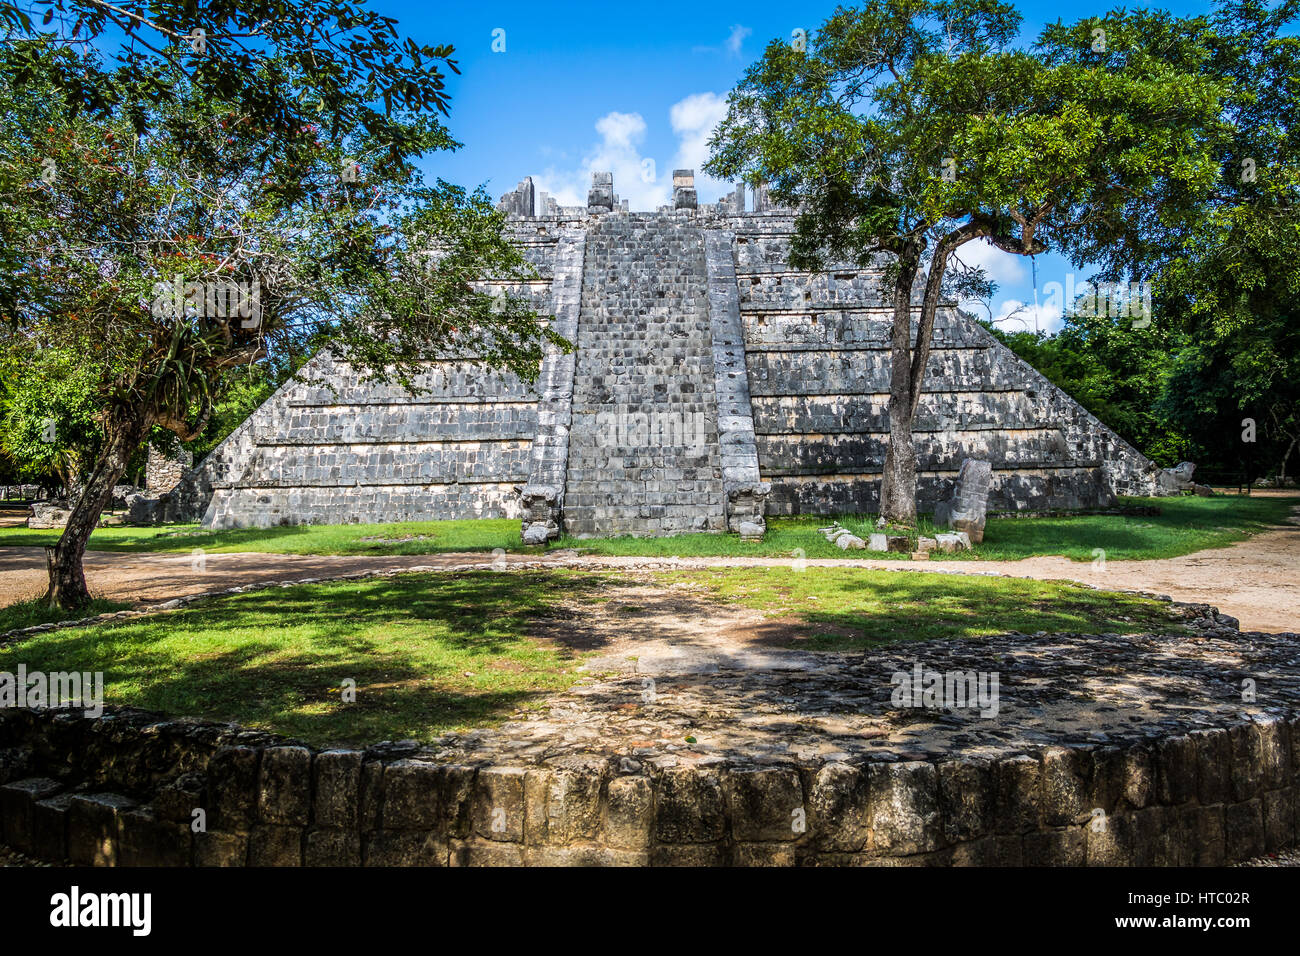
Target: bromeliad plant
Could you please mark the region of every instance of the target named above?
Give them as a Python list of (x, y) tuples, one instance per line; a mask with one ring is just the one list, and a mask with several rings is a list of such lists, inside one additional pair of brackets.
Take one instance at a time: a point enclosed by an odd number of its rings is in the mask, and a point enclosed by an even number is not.
[[(415, 162), (423, 153), (457, 146), (437, 117), (427, 112), (361, 109), (377, 94), (359, 78), (341, 86), (328, 64), (318, 64), (324, 83), (295, 55), (258, 58), (243, 86), (215, 84), (203, 69), (186, 69), (189, 43), (174, 38), (152, 73), (167, 93), (142, 100), (117, 95), (141, 90), (119, 66), (106, 66), (99, 56), (31, 35), (0, 47), (0, 188), (13, 200), (0, 215), (0, 309), (6, 365), (39, 377), (50, 355), (73, 356), (93, 380), (101, 435), (66, 530), (49, 554), (49, 603), (71, 608), (89, 602), (81, 561), (88, 538), (132, 456), (156, 425), (187, 441), (199, 434), (228, 382), (259, 362), (321, 342), (365, 378), (397, 381), (414, 389), (423, 362), (438, 355), (467, 353), (528, 378), (535, 376), (546, 343), (564, 346), (523, 298), (492, 292), (481, 280), (525, 281), (533, 272), (502, 234), (503, 220), (484, 193), (424, 182)], [(72, 75), (99, 79), (111, 95), (90, 109), (66, 83)], [(255, 100), (259, 89), (276, 102), (274, 110)]]

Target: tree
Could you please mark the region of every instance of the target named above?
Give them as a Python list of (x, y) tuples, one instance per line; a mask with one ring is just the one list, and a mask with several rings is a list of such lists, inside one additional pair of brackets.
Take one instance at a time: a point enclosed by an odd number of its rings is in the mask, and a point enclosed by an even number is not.
[[(767, 183), (775, 200), (798, 210), (791, 260), (801, 268), (820, 269), (833, 259), (867, 265), (880, 253), (887, 255), (887, 299), (893, 307), (889, 412), (890, 434), (881, 487), (881, 516), (894, 523), (915, 524), (916, 460), (911, 428), (923, 388), (933, 326), (951, 256), (965, 243), (981, 239), (1015, 255), (1034, 255), (1056, 248), (1081, 263), (1099, 246), (1130, 246), (1183, 231), (1218, 174), (1212, 145), (1219, 136), (1219, 86), (1199, 69), (1207, 57), (1203, 22), (1176, 20), (1163, 13), (1121, 12), (1048, 31), (1032, 51), (1012, 48), (1022, 18), (1000, 0), (872, 0), (860, 9), (838, 11), (800, 48), (774, 40), (728, 98), (728, 113), (711, 142), (710, 174)], [(912, 309), (915, 291), (921, 294), (920, 315), (913, 332)]]
[(1293, 34), (1300, 6), (1292, 0), (1272, 6), (1250, 0), (1221, 3), (1213, 16), (1210, 69), (1230, 83), (1225, 108), (1233, 133), (1218, 153), (1222, 173), (1203, 220), (1188, 241), (1156, 259), (1158, 318), (1183, 334), (1183, 340), (1158, 408), (1193, 439), (1203, 460), (1251, 480), (1270, 469), (1284, 479), (1300, 438), (1300, 269), (1300, 133), (1295, 120), (1300, 88), (1300, 38)]
[[(502, 235), (503, 220), (484, 193), (423, 182), (414, 161), (424, 152), (457, 145), (427, 106), (445, 106), (435, 91), (394, 90), (374, 74), (405, 56), (418, 62), (426, 49), (409, 42), (404, 52), (367, 64), (372, 48), (337, 41), (355, 27), (343, 5), (318, 2), (293, 9), (300, 26), (276, 49), (279, 25), (259, 34), (264, 46), (245, 60), (212, 43), (230, 18), (241, 23), (279, 6), (235, 1), (195, 10), (189, 5), (154, 4), (159, 9), (211, 18), (206, 58), (194, 66), (177, 27), (164, 29), (166, 43), (147, 57), (128, 48), (124, 62), (109, 69), (92, 47), (83, 52), (35, 34), (0, 48), (0, 74), (15, 79), (0, 97), (0, 182), (14, 201), (0, 217), (0, 306), (10, 358), (74, 353), (93, 374), (102, 440), (63, 535), (49, 551), (49, 602), (72, 609), (89, 601), (81, 563), (88, 538), (134, 452), (156, 424), (189, 441), (201, 433), (215, 403), (238, 370), (318, 335), (368, 380), (394, 380), (411, 388), (425, 360), (438, 354), (471, 352), (487, 363), (535, 377), (545, 341), (563, 344), (518, 297), (494, 296), (478, 285), (483, 276), (521, 282), (533, 272)], [(312, 61), (313, 37), (328, 48)], [(372, 110), (376, 95), (392, 109)], [(247, 62), (248, 76), (228, 67)]]
[(1158, 322), (1133, 324), (1132, 319), (1070, 309), (1064, 317), (1059, 333), (1006, 332), (986, 324), (992, 334), (1150, 459), (1164, 466), (1173, 466), (1192, 454), (1191, 443), (1182, 429), (1170, 422), (1157, 406), (1182, 338)]

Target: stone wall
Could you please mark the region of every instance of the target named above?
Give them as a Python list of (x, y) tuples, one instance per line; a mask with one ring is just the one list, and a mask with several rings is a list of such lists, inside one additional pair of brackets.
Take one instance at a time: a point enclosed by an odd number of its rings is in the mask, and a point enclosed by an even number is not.
[[(1223, 865), (1288, 846), (1299, 836), (1300, 718), (1293, 712), (1196, 730), (1141, 745), (1084, 745), (952, 760), (826, 762), (764, 761), (685, 767), (589, 754), (515, 766), (440, 762), (409, 744), (384, 744), (365, 750), (317, 750), (275, 737), (197, 721), (171, 721), (139, 711), (111, 710), (99, 719), (48, 711), (0, 710), (0, 831), (6, 844), (42, 859), (90, 865), (521, 865)], [(206, 829), (195, 833), (196, 810), (201, 810)]]
[[(745, 213), (743, 191), (717, 204), (698, 204), (690, 170), (674, 172), (675, 203), (651, 214), (628, 213), (608, 174), (595, 174), (586, 207), (559, 207), (526, 180), (502, 199), (512, 236), (541, 276), (525, 291), (579, 351), (548, 354), (536, 389), (457, 357), (430, 364), (431, 395), (412, 398), (398, 387), (367, 384), (326, 354), (303, 370), (318, 383), (290, 382), (196, 468), (164, 502), (166, 519), (190, 518), (210, 527), (519, 516), (531, 544), (568, 530), (578, 534), (669, 533), (693, 529), (762, 532), (764, 514), (872, 512), (878, 509), (878, 487), (888, 440), (889, 332), (892, 314), (882, 282), (883, 259), (864, 267), (841, 262), (814, 276), (788, 265), (795, 219), (756, 193), (753, 213)], [(962, 459), (984, 458), (994, 465), (989, 507), (1000, 512), (1108, 507), (1116, 494), (1152, 494), (1156, 467), (961, 312), (947, 306), (938, 313), (917, 426), (919, 505), (925, 511), (949, 497)], [(677, 418), (701, 414), (707, 448), (609, 442), (596, 421)]]

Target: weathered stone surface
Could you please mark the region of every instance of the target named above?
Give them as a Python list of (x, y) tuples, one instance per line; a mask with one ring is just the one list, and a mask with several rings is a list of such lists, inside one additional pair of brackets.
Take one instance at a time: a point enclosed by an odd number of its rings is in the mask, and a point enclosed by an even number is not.
[(248, 865), (249, 838), (247, 834), (217, 831), (194, 833), (194, 858), (196, 867), (240, 867)]
[(869, 799), (869, 823), (872, 833), (871, 847), (875, 852), (894, 856), (928, 852), (939, 847), (940, 838), (938, 788), (938, 775), (934, 764), (920, 762), (873, 764), (865, 768)]
[(788, 769), (735, 771), (724, 777), (724, 789), (727, 799), (733, 838), (737, 841), (793, 841), (807, 831), (808, 808), (804, 803), (802, 787), (798, 774)]
[(257, 824), (252, 829), (249, 836), (249, 865), (267, 867), (296, 867), (302, 865), (303, 853), (303, 828), (296, 826), (288, 826), (276, 824)]
[(304, 865), (309, 867), (328, 866), (360, 866), (362, 861), (361, 852), (361, 836), (355, 829), (320, 829), (307, 832), (304, 854)]
[(587, 761), (574, 761), (572, 765), (526, 771), (524, 780), (525, 802), (525, 842), (534, 845), (556, 843), (563, 844), (593, 841), (599, 837), (601, 820), (601, 794), (606, 774), (606, 761), (596, 759)]
[(249, 746), (231, 746), (218, 749), (213, 755), (208, 770), (208, 791), (210, 799), (210, 823), (214, 828), (233, 830), (250, 825), (256, 817), (257, 782), (260, 751)]
[(118, 866), (189, 866), (191, 862), (191, 830), (189, 825), (160, 818), (150, 808), (138, 808), (119, 814)]
[(90, 866), (118, 866), (118, 824), (119, 815), (136, 806), (136, 800), (110, 792), (75, 796), (70, 802), (67, 817), (69, 857), (73, 865)]
[(476, 836), (487, 840), (517, 843), (523, 840), (525, 817), (524, 788), (525, 769), (510, 767), (493, 767), (480, 770), (475, 783), (473, 809), (473, 831)]
[[(539, 547), (565, 531), (579, 535), (729, 530), (752, 538), (767, 514), (875, 512), (886, 443), (889, 327), (880, 281), (885, 259), (805, 274), (788, 266), (795, 218), (757, 195), (752, 215), (734, 195), (717, 204), (699, 204), (690, 170), (678, 170), (672, 205), (654, 213), (628, 213), (608, 172), (594, 173), (586, 205), (561, 208), (526, 179), (501, 199), (510, 236), (537, 271), (539, 280), (509, 291), (555, 319), (554, 329), (578, 346), (576, 354), (549, 350), (535, 388), (508, 374), (482, 371), (468, 355), (447, 355), (430, 362), (418, 399), (396, 386), (371, 384), (326, 352), (313, 357), (303, 375), (335, 386), (289, 382), (168, 493), (142, 499), (134, 521), (199, 520), (209, 527), (266, 527), (285, 523), (418, 520), (459, 517), (519, 517), (524, 543)], [(1142, 493), (1157, 485), (1158, 469), (955, 308), (943, 307), (938, 314), (916, 429), (920, 507), (947, 509), (962, 460), (987, 462), (989, 506), (1009, 510), (1093, 507), (1110, 503), (1116, 493)], [(664, 433), (665, 416), (673, 422), (669, 439), (598, 444), (603, 428), (614, 421), (620, 434)], [(979, 543), (983, 504), (955, 520)], [(970, 473), (959, 482), (973, 495)]]
[(304, 826), (309, 822), (311, 795), (311, 753), (306, 747), (272, 747), (263, 752), (260, 766), (259, 811), (260, 819), (269, 823)]
[(314, 779), (313, 822), (317, 827), (338, 828), (356, 828), (360, 817), (360, 786), (362, 762), (362, 755), (359, 751), (331, 750), (317, 754), (313, 766)]
[(0, 833), (5, 843), (21, 851), (28, 852), (32, 849), (34, 841), (33, 820), (34, 805), (39, 801), (51, 798), (63, 790), (63, 785), (51, 778), (39, 777), (15, 781), (0, 788), (0, 823), (3, 827)]
[(718, 775), (712, 772), (695, 768), (679, 767), (664, 771), (659, 780), (655, 835), (658, 842), (664, 844), (709, 843), (720, 839), (725, 831), (726, 819), (723, 796)]
[(33, 529), (59, 529), (65, 527), (71, 514), (71, 506), (66, 502), (36, 502), (29, 506), (29, 516), (26, 522), (27, 527)]
[(448, 866), (448, 845), (446, 841), (427, 831), (384, 831), (366, 837), (364, 860), (366, 866)]
[(653, 837), (652, 830), (655, 814), (653, 786), (649, 778), (642, 776), (622, 776), (611, 779), (608, 784), (607, 815), (605, 826), (605, 840), (613, 847), (623, 849), (642, 849), (650, 845)]

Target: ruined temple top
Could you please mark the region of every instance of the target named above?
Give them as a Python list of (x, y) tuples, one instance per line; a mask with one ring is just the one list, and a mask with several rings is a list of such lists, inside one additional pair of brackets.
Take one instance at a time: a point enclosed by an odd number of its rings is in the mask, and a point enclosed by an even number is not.
[[(536, 190), (531, 176), (525, 177), (514, 190), (503, 195), (497, 205), (497, 209), (512, 217), (530, 219), (586, 219), (593, 216), (630, 213), (627, 199), (621, 200), (615, 191), (612, 172), (593, 172), (586, 206), (561, 206), (547, 192)], [(705, 216), (768, 215), (790, 215), (792, 211), (774, 207), (770, 201), (767, 186), (749, 187), (750, 201), (748, 210), (746, 199), (747, 186), (740, 184), (716, 204), (699, 204), (692, 169), (680, 169), (673, 172), (673, 202), (650, 212), (669, 213), (684, 210)]]

